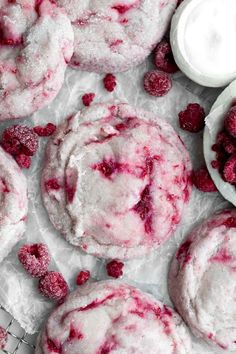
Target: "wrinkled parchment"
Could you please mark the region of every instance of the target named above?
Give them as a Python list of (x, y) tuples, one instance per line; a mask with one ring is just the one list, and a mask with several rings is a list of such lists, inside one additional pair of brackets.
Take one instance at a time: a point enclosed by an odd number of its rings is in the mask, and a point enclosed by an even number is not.
[[(105, 91), (102, 82), (103, 75), (81, 72), (70, 69), (67, 70), (64, 86), (52, 104), (36, 113), (30, 118), (23, 120), (20, 124), (36, 125), (51, 122), (58, 124), (66, 117), (82, 107), (81, 96), (87, 92), (96, 92), (95, 102), (121, 101), (152, 111), (172, 124), (186, 144), (189, 151), (195, 168), (201, 166), (204, 162), (202, 147), (203, 133), (196, 134), (186, 133), (179, 129), (177, 115), (189, 102), (200, 102), (208, 112), (219, 91), (198, 86), (188, 80), (180, 73), (175, 74), (172, 89), (167, 96), (160, 98), (155, 98), (146, 94), (142, 87), (143, 74), (153, 66), (148, 61), (140, 66), (125, 73), (117, 74), (118, 88), (112, 94)], [(105, 279), (104, 262), (81, 252), (69, 245), (50, 223), (48, 217), (41, 200), (39, 183), (46, 139), (41, 137), (39, 151), (33, 162), (31, 169), (27, 172), (30, 204), (29, 205), (29, 215), (25, 237), (21, 244), (27, 242), (46, 242), (50, 250), (53, 260), (49, 269), (56, 269), (63, 273), (72, 290), (75, 286), (75, 277), (79, 270), (83, 268), (90, 269), (93, 279)], [(204, 193), (194, 190), (189, 204), (185, 209), (182, 222), (173, 236), (164, 246), (143, 259), (126, 262), (124, 280), (135, 285), (144, 290), (149, 292), (167, 304), (171, 304), (167, 289), (167, 275), (170, 261), (179, 244), (193, 226), (215, 211), (229, 205), (218, 193)], [(37, 280), (31, 279), (23, 270), (17, 258), (18, 244), (12, 252), (0, 266), (0, 303), (15, 317), (28, 333), (37, 332), (53, 306), (51, 302), (44, 299), (37, 291)], [(212, 354), (217, 352), (215, 348), (212, 349), (194, 338), (194, 354)], [(1, 124), (1, 131), (7, 126), (12, 125), (13, 121)]]

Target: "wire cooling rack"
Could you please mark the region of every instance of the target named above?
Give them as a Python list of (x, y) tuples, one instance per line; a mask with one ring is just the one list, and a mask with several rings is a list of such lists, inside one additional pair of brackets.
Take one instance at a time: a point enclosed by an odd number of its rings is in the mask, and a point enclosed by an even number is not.
[(15, 319), (0, 305), (0, 326), (1, 326), (6, 329), (6, 330), (8, 334), (8, 339), (7, 344), (4, 350), (0, 349), (0, 353), (11, 354), (33, 354), (35, 346), (34, 345), (37, 336), (33, 336), (29, 335), (23, 330)]

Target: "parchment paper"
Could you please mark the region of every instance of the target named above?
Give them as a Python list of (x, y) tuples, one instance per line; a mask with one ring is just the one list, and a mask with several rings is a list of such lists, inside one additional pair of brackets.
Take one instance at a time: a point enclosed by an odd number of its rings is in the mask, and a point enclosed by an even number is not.
[[(120, 101), (155, 112), (159, 116), (172, 124), (186, 144), (191, 156), (194, 168), (204, 165), (202, 146), (203, 133), (195, 134), (182, 132), (178, 125), (178, 112), (191, 102), (200, 102), (208, 112), (212, 103), (218, 94), (218, 90), (209, 90), (194, 84), (179, 73), (174, 76), (173, 87), (167, 96), (160, 98), (154, 98), (146, 94), (143, 89), (142, 82), (143, 74), (152, 67), (151, 61), (147, 61), (140, 66), (125, 73), (117, 74), (117, 89), (111, 94), (104, 90), (102, 82), (103, 75), (81, 72), (70, 69), (67, 70), (64, 86), (52, 104), (36, 113), (30, 118), (17, 122), (21, 124), (36, 125), (51, 122), (58, 124), (66, 117), (82, 107), (81, 96), (87, 92), (96, 92), (95, 102)], [(104, 262), (81, 252), (69, 245), (53, 227), (49, 221), (41, 200), (39, 184), (46, 138), (41, 138), (39, 151), (33, 162), (31, 169), (27, 173), (30, 204), (27, 231), (21, 244), (28, 242), (46, 242), (53, 258), (50, 269), (56, 269), (63, 273), (72, 291), (75, 286), (75, 276), (81, 268), (90, 269), (93, 279), (99, 280), (107, 277), (104, 269)], [(193, 226), (200, 222), (214, 211), (229, 206), (218, 193), (201, 193), (194, 188), (189, 205), (185, 209), (182, 222), (175, 234), (164, 246), (143, 259), (126, 262), (124, 280), (137, 286), (142, 289), (151, 293), (159, 299), (171, 305), (167, 289), (167, 275), (170, 261), (179, 245)], [(37, 281), (32, 279), (25, 273), (17, 259), (18, 244), (12, 252), (0, 266), (0, 302), (19, 322), (28, 333), (35, 333), (40, 327), (53, 306), (52, 302), (45, 300), (37, 291)], [(194, 344), (194, 354), (209, 354), (217, 353), (216, 348), (212, 349), (207, 345), (193, 338)], [(16, 120), (0, 125), (1, 132), (6, 126), (16, 124)]]

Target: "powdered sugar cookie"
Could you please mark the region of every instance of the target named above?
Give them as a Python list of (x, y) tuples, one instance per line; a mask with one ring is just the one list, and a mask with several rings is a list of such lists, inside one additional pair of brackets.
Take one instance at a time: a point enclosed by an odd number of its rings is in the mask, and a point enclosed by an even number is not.
[(109, 353), (130, 354), (134, 353), (139, 354), (143, 353), (156, 354), (162, 353), (169, 354), (191, 354), (191, 344), (189, 335), (180, 317), (171, 309), (150, 296), (133, 287), (116, 281), (106, 281), (85, 286), (73, 292), (67, 299), (64, 304), (58, 307), (51, 315), (47, 321), (38, 342), (36, 350), (36, 354), (68, 353), (73, 354), (81, 353), (86, 354), (98, 354)]
[(141, 256), (162, 244), (173, 232), (180, 221), (184, 205), (189, 199), (190, 188), (189, 178), (191, 171), (191, 166), (188, 154), (185, 147), (170, 125), (153, 114), (135, 109), (126, 104), (111, 105), (105, 104), (92, 106), (67, 119), (58, 129), (48, 144), (42, 178), (42, 191), (44, 203), (54, 226), (62, 233), (71, 244), (79, 246), (85, 251), (100, 257), (127, 259)]
[(193, 231), (179, 249), (173, 260), (169, 276), (169, 287), (171, 296), (177, 309), (196, 336), (201, 337), (208, 342), (231, 352), (236, 352), (236, 301), (235, 297), (236, 277), (236, 210), (226, 210), (215, 215), (194, 230)]
[(27, 187), (26, 179), (19, 167), (12, 157), (8, 154), (0, 147), (0, 262), (4, 259), (21, 238), (25, 230), (26, 217), (28, 208)]
[(65, 8), (72, 23), (75, 35), (75, 47), (74, 54), (71, 61), (72, 66), (82, 70), (100, 72), (118, 72), (127, 70), (145, 60), (155, 46), (162, 38), (167, 28), (177, 3), (177, 0), (104, 0), (97, 1), (93, 0), (58, 0), (58, 3)]
[(47, 104), (56, 96), (63, 83), (65, 70), (73, 52), (73, 31), (70, 22), (63, 9), (59, 8), (53, 1), (47, 0), (18, 0), (14, 1), (0, 0), (0, 120), (25, 117)]

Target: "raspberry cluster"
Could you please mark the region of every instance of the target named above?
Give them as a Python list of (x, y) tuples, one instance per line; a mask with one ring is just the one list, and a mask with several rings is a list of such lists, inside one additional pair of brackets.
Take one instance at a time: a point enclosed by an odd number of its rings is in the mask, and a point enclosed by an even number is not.
[(31, 276), (35, 278), (39, 278), (38, 288), (41, 294), (46, 297), (53, 300), (61, 301), (67, 296), (68, 292), (68, 286), (66, 282), (61, 273), (53, 271), (48, 271), (49, 264), (51, 259), (49, 253), (48, 247), (44, 244), (24, 244), (20, 249), (18, 253), (18, 258), (24, 268)]
[(219, 132), (217, 136), (216, 143), (212, 146), (212, 150), (216, 153), (216, 159), (211, 162), (212, 167), (218, 170), (224, 180), (232, 185), (236, 185), (236, 107), (234, 104), (226, 114), (224, 118), (224, 125), (223, 129)]

